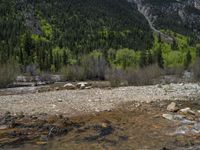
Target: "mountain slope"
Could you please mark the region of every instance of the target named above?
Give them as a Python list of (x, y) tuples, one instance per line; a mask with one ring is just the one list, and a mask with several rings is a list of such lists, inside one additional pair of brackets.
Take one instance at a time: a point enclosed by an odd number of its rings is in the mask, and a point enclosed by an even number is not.
[[(144, 50), (149, 50), (155, 47), (155, 43), (152, 32), (156, 32), (164, 36), (169, 40), (169, 47), (173, 47), (170, 44), (176, 45), (175, 36), (167, 35), (168, 31), (175, 33), (183, 34), (189, 42), (186, 42), (185, 47), (189, 44), (193, 47), (197, 43), (200, 32), (200, 5), (199, 0), (168, 0), (164, 1), (158, 0), (98, 0), (34, 0), (1, 0), (0, 11), (1, 15), (0, 22), (0, 63), (4, 63), (9, 60), (13, 59), (23, 66), (27, 66), (31, 64), (37, 64), (41, 70), (54, 70), (58, 71), (63, 65), (80, 64), (80, 60), (83, 56), (88, 54), (95, 50), (100, 50), (105, 58), (108, 59), (108, 50), (113, 49), (114, 56), (118, 49), (128, 48), (132, 50), (138, 51), (136, 58), (140, 59), (139, 55), (140, 51), (147, 52)], [(195, 49), (192, 54), (195, 56)]]
[[(76, 0), (28, 0), (1, 0), (0, 10), (1, 14), (0, 25), (0, 61), (4, 62), (11, 57), (17, 59), (20, 64), (27, 65), (32, 63), (43, 64), (45, 65), (41, 68), (50, 68), (51, 64), (55, 63), (53, 58), (57, 59), (57, 55), (67, 55), (66, 53), (70, 52), (75, 58), (88, 53), (96, 49), (101, 49), (104, 53), (111, 48), (117, 49), (122, 48), (129, 48), (137, 50), (143, 50), (151, 47), (153, 39), (152, 32), (147, 22), (141, 14), (137, 10), (136, 4), (131, 4), (124, 0)], [(63, 50), (59, 50), (58, 54), (56, 49), (65, 49)]]
[(130, 0), (135, 3), (136, 3), (145, 14), (148, 18), (154, 24), (155, 28), (159, 29), (160, 30), (162, 29), (167, 30), (165, 29), (171, 30), (175, 32), (189, 36), (193, 36), (199, 38), (200, 40), (200, 1), (198, 0), (169, 0), (165, 1), (157, 0)]

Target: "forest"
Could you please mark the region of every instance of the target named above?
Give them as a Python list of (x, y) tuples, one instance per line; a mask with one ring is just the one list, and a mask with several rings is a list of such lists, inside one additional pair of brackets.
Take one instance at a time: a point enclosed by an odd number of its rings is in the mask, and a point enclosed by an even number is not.
[[(196, 59), (200, 56), (200, 45), (198, 40), (191, 35), (186, 35), (182, 32), (174, 32), (175, 29), (170, 30), (166, 29), (160, 29), (163, 33), (167, 34), (173, 38), (173, 43), (162, 41), (160, 35), (154, 35), (144, 17), (137, 10), (136, 5), (127, 2), (123, 0), (117, 0), (114, 2), (111, 0), (58, 0), (19, 0), (1, 0), (0, 11), (1, 15), (0, 22), (0, 64), (6, 64), (12, 62), (18, 64), (20, 72), (25, 73), (29, 72), (33, 75), (42, 72), (58, 73), (62, 72), (66, 73), (71, 71), (73, 77), (73, 72), (80, 72), (77, 74), (85, 74), (80, 79), (105, 78), (101, 71), (99, 72), (96, 70), (107, 70), (104, 68), (121, 69), (125, 70), (129, 68), (136, 69), (143, 68), (150, 65), (157, 64), (161, 68), (182, 68), (187, 69), (190, 65), (195, 63)], [(93, 71), (84, 71), (89, 69)]]

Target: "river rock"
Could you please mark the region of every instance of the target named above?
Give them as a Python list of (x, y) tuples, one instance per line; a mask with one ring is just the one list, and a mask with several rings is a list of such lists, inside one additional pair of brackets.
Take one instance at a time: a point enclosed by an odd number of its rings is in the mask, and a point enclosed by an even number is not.
[(0, 125), (0, 130), (5, 130), (9, 128), (9, 126), (5, 125)]
[(186, 118), (184, 116), (180, 115), (164, 114), (163, 115), (162, 114), (163, 118), (173, 121), (182, 121)]
[(163, 114), (163, 116), (162, 114), (163, 118), (170, 120), (173, 120), (173, 115), (169, 114)]
[(192, 108), (186, 107), (188, 108), (180, 109), (180, 113), (181, 112), (185, 114), (189, 114), (187, 113), (195, 115), (195, 112), (190, 109)]
[(76, 89), (76, 86), (70, 83), (68, 83), (63, 86), (65, 89), (72, 90)]
[(162, 85), (161, 84), (157, 84), (156, 87), (158, 88), (162, 88)]
[(61, 89), (59, 87), (55, 87), (54, 90), (57, 91)]
[(181, 126), (177, 128), (174, 134), (177, 135), (182, 135), (186, 134), (190, 132), (190, 128), (189, 130), (188, 126)]
[(86, 82), (79, 82), (78, 84), (77, 82), (77, 87), (81, 89), (84, 89), (88, 86), (90, 85)]
[(178, 107), (177, 109), (176, 104), (177, 103), (173, 102), (171, 103), (167, 106), (167, 110), (173, 112), (174, 112), (178, 111)]
[(193, 132), (198, 133), (199, 135), (200, 131), (200, 122), (196, 123), (195, 123), (193, 127)]

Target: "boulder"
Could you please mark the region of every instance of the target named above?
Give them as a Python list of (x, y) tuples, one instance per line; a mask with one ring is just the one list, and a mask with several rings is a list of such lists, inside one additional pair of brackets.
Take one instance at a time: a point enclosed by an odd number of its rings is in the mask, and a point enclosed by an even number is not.
[(76, 86), (70, 83), (68, 83), (63, 86), (65, 89), (72, 90), (76, 89)]
[(177, 109), (176, 104), (177, 103), (173, 102), (171, 103), (167, 106), (167, 110), (173, 112), (174, 112), (178, 111), (178, 107)]

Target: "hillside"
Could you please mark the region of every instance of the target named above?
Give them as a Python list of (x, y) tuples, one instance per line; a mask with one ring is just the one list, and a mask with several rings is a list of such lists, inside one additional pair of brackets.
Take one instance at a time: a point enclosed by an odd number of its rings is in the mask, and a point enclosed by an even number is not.
[(153, 23), (157, 29), (167, 29), (182, 34), (196, 38), (200, 38), (199, 36), (200, 32), (200, 1), (198, 0), (169, 0), (165, 1), (157, 0), (133, 0), (133, 2), (140, 6), (140, 8), (145, 14)]
[[(122, 0), (117, 0), (114, 2), (111, 0), (88, 0), (84, 1), (80, 0), (46, 0), (42, 1), (38, 0), (33, 1), (31, 0), (19, 0), (21, 1), (13, 0), (9, 1), (5, 0), (1, 0), (0, 12), (2, 14), (0, 22), (1, 35), (0, 36), (0, 50), (1, 62), (4, 62), (14, 55), (21, 64), (27, 65), (31, 63), (45, 64), (40, 68), (50, 68), (50, 64), (53, 64), (54, 48), (67, 49), (66, 53), (70, 52), (76, 58), (81, 55), (86, 54), (96, 49), (101, 49), (102, 51), (106, 51), (110, 48), (129, 48), (137, 50), (143, 50), (151, 47), (153, 39), (151, 30), (149, 27), (147, 22), (141, 14), (137, 10), (135, 5)], [(63, 53), (61, 49), (59, 53)]]
[[(101, 55), (110, 66), (123, 67), (124, 60), (121, 61), (121, 55), (127, 53), (127, 49), (133, 51), (129, 53), (131, 57), (128, 63), (135, 67), (142, 66), (154, 63), (157, 63), (157, 51), (166, 52), (166, 44), (168, 48), (167, 52), (175, 50), (178, 56), (181, 52), (182, 57), (177, 66), (184, 64), (186, 54), (190, 52), (194, 63), (199, 40), (200, 26), (200, 9), (198, 0), (184, 0), (178, 1), (174, 0), (170, 0), (163, 2), (159, 0), (118, 0), (114, 1), (110, 0), (45, 0), (42, 1), (38, 0), (33, 1), (31, 0), (1, 0), (0, 11), (1, 15), (0, 22), (0, 64), (4, 63), (11, 59), (20, 64), (22, 69), (34, 63), (39, 70), (55, 72), (59, 71), (63, 66), (72, 65), (81, 65), (83, 56), (90, 55), (93, 51), (95, 56)], [(153, 30), (169, 39), (165, 45), (162, 40), (157, 40), (157, 37), (153, 36)], [(183, 37), (185, 41), (183, 47), (178, 37)], [(170, 53), (163, 55), (164, 59), (170, 58)], [(116, 54), (120, 50), (125, 52)], [(169, 64), (167, 59), (164, 65)], [(142, 56), (143, 54), (148, 56)]]

